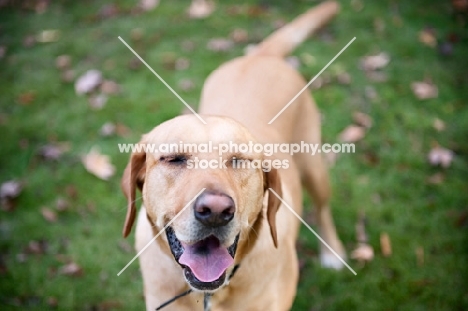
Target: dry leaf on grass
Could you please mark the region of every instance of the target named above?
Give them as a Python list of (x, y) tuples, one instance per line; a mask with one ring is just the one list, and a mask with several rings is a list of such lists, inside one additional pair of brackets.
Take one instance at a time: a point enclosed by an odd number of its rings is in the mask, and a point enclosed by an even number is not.
[(439, 172), (440, 173), (436, 173), (428, 177), (426, 181), (427, 181), (427, 183), (435, 185), (442, 184), (445, 178), (444, 174)]
[(107, 122), (101, 127), (100, 132), (99, 130), (101, 136), (106, 137), (111, 136), (114, 134), (115, 134), (116, 129), (116, 125), (114, 123), (110, 122)]
[(28, 244), (24, 251), (26, 254), (30, 254), (39, 255), (44, 254), (47, 252), (48, 246), (49, 246), (47, 241), (43, 240), (30, 240)]
[(105, 180), (107, 180), (114, 175), (115, 171), (115, 167), (111, 164), (109, 156), (101, 154), (97, 148), (93, 147), (90, 152), (86, 155), (82, 157), (82, 162), (85, 167), (87, 171), (99, 178)]
[(435, 36), (435, 31), (431, 28), (426, 28), (422, 30), (419, 33), (418, 37), (420, 42), (424, 44), (433, 48), (437, 45), (437, 40)]
[(66, 199), (60, 197), (56, 199), (55, 207), (57, 211), (61, 212), (65, 211), (69, 208), (70, 204)]
[(177, 59), (176, 58), (175, 65), (175, 69), (179, 71), (185, 70), (189, 68), (190, 66), (190, 60), (186, 58), (182, 57)]
[(11, 180), (1, 184), (0, 189), (0, 199), (11, 199), (15, 198), (19, 196), (23, 188), (23, 185), (19, 181)]
[(20, 182), (13, 180), (5, 182), (0, 186), (0, 202), (3, 210), (8, 211), (13, 211), (16, 205), (15, 202), (15, 198), (19, 196), (23, 188), (22, 182), (21, 184)]
[(102, 81), (102, 73), (98, 70), (92, 69), (94, 70), (89, 70), (86, 72), (76, 80), (75, 85), (75, 92), (79, 95), (88, 93), (95, 89)]
[(234, 42), (239, 43), (243, 43), (248, 41), (248, 34), (247, 30), (240, 28), (236, 28), (231, 32), (230, 37)]
[(445, 122), (437, 118), (435, 119), (434, 120), (433, 125), (434, 129), (435, 129), (439, 132), (444, 131), (445, 129)]
[(438, 88), (434, 84), (427, 82), (413, 82), (411, 85), (412, 90), (416, 97), (420, 100), (429, 99), (438, 97)]
[(388, 234), (384, 232), (385, 233), (381, 233), (380, 238), (381, 251), (383, 256), (388, 257), (392, 254), (392, 250), (391, 245), (390, 238)]
[(209, 40), (209, 42), (207, 44), (207, 49), (212, 51), (219, 52), (227, 51), (231, 49), (234, 45), (233, 41), (229, 39), (221, 38), (216, 38)]
[(377, 83), (382, 83), (387, 82), (388, 78), (388, 76), (385, 72), (377, 71), (366, 71), (365, 74), (368, 79), (372, 82)]
[(52, 29), (48, 30), (44, 30), (39, 33), (36, 37), (36, 41), (42, 43), (47, 43), (56, 42), (60, 39), (61, 35), (61, 31), (56, 29)]
[(344, 129), (339, 135), (339, 139), (341, 142), (345, 142), (350, 143), (356, 142), (364, 138), (365, 136), (365, 128), (360, 126), (354, 125), (350, 125)]
[(351, 258), (357, 260), (361, 262), (367, 262), (371, 261), (374, 257), (374, 252), (373, 248), (370, 245), (362, 243), (351, 253)]
[(368, 115), (364, 113), (355, 111), (352, 116), (355, 123), (363, 127), (368, 128), (368, 129), (372, 127), (373, 122), (372, 118)]
[(140, 0), (139, 5), (144, 11), (149, 11), (154, 9), (159, 5), (160, 1), (161, 0)]
[(196, 19), (200, 19), (205, 18), (211, 15), (215, 9), (215, 4), (213, 1), (209, 0), (192, 0), (191, 4), (188, 10), (188, 14), (190, 18)]
[(71, 57), (68, 55), (61, 55), (56, 58), (56, 67), (61, 70), (63, 70), (68, 69), (71, 65)]
[(375, 55), (367, 56), (363, 57), (361, 60), (361, 68), (366, 71), (372, 71), (384, 68), (386, 66), (387, 66), (390, 61), (390, 57), (387, 53), (383, 52), (380, 53)]
[(57, 220), (57, 214), (53, 211), (50, 209), (46, 207), (42, 207), (44, 208), (41, 208), (41, 213), (44, 219), (49, 222), (51, 223), (55, 223)]
[(43, 157), (45, 160), (49, 160), (53, 161), (57, 160), (61, 157), (63, 153), (69, 151), (70, 149), (70, 144), (68, 143), (65, 142), (61, 143), (51, 143), (44, 146), (39, 150), (39, 155)]
[(90, 108), (94, 110), (99, 110), (103, 109), (108, 99), (107, 95), (103, 94), (100, 94), (96, 95), (90, 96), (88, 100)]
[(100, 86), (100, 91), (104, 94), (110, 95), (114, 95), (119, 93), (121, 92), (121, 88), (119, 84), (118, 85), (115, 81), (109, 80), (104, 80)]
[(60, 273), (61, 274), (69, 276), (80, 276), (83, 274), (83, 270), (79, 265), (74, 262), (69, 263), (61, 267), (59, 271)]
[(428, 159), (431, 165), (435, 166), (439, 165), (445, 168), (449, 167), (450, 166), (453, 159), (454, 155), (453, 151), (450, 150), (437, 145), (431, 149), (428, 155)]
[(61, 74), (61, 81), (66, 83), (70, 83), (74, 81), (72, 80), (75, 80), (75, 71), (70, 69), (66, 70)]
[(195, 83), (191, 79), (183, 78), (185, 79), (181, 79), (178, 83), (179, 88), (184, 91), (188, 91), (194, 88), (195, 87)]

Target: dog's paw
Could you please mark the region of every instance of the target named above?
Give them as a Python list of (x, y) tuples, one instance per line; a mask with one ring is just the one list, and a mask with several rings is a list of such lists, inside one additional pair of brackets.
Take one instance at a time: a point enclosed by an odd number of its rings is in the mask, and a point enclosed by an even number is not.
[[(329, 268), (337, 270), (341, 270), (344, 266), (344, 265), (337, 256), (332, 253), (326, 252), (325, 252), (320, 255), (320, 259), (322, 267), (327, 268)], [(344, 260), (345, 259), (345, 255), (340, 257)]]

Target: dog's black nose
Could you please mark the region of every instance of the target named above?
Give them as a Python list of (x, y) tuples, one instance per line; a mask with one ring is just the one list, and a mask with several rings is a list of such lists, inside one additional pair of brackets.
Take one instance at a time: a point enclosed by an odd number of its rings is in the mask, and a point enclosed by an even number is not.
[(235, 210), (235, 206), (234, 202), (232, 198), (224, 194), (205, 192), (199, 196), (195, 202), (194, 206), (194, 210), (195, 218), (203, 224), (210, 227), (216, 227), (223, 226), (227, 224), (233, 219)]

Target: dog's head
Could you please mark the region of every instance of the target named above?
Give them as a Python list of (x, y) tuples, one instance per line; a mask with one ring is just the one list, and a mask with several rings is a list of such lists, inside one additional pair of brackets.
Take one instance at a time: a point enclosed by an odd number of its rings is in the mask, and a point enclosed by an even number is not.
[[(268, 194), (267, 188), (273, 188), (277, 193), (281, 193), (279, 177), (276, 170), (265, 172), (260, 168), (238, 168), (233, 162), (241, 160), (263, 160), (262, 154), (236, 152), (220, 155), (213, 147), (214, 152), (172, 152), (164, 151), (133, 153), (122, 179), (122, 189), (128, 200), (128, 210), (123, 232), (125, 238), (130, 232), (136, 215), (135, 200), (136, 187), (141, 190), (148, 217), (156, 233), (166, 227), (167, 246), (182, 269), (186, 280), (193, 289), (201, 291), (213, 291), (224, 285), (227, 280), (226, 274), (252, 248), (262, 221), (262, 215), (264, 196), (269, 195), (265, 208), (273, 243), (277, 245), (275, 218), (280, 202), (274, 195)], [(253, 142), (254, 138), (243, 126), (229, 118), (219, 117), (204, 117), (208, 124), (204, 125), (196, 117), (187, 115), (178, 117), (161, 124), (143, 137), (140, 144), (148, 146), (152, 145), (189, 143), (198, 144), (211, 142), (214, 147), (221, 143), (233, 142), (239, 144)], [(221, 167), (204, 169), (194, 167), (197, 159), (199, 163), (211, 161)]]

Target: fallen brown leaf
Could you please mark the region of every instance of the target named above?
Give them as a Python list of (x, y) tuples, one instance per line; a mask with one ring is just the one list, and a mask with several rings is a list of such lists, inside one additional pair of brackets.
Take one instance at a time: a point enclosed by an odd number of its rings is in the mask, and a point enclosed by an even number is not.
[(365, 74), (366, 76), (371, 82), (380, 83), (386, 82), (388, 80), (388, 76), (385, 72), (377, 71), (366, 71)]
[(234, 45), (233, 41), (229, 39), (221, 38), (215, 38), (208, 41), (207, 45), (207, 49), (213, 51), (218, 52), (222, 52), (230, 50)]
[(95, 89), (102, 81), (102, 73), (98, 70), (93, 69), (86, 72), (76, 80), (75, 85), (75, 92), (79, 95), (88, 93)]
[(352, 79), (350, 74), (346, 72), (342, 72), (338, 74), (337, 73), (336, 78), (338, 83), (343, 85), (347, 85), (351, 84)]
[(428, 159), (431, 165), (435, 166), (440, 165), (445, 168), (449, 167), (450, 166), (453, 159), (454, 155), (453, 151), (450, 150), (437, 145), (431, 149), (428, 155)]
[(371, 261), (374, 257), (374, 252), (373, 248), (369, 245), (364, 243), (361, 243), (356, 249), (352, 251), (351, 256), (352, 259), (355, 259), (361, 262), (367, 262)]
[(367, 87), (366, 85), (364, 89), (365, 97), (368, 99), (372, 101), (376, 101), (379, 97), (377, 91), (374, 86), (368, 85)]
[(61, 81), (66, 83), (70, 83), (74, 81), (72, 80), (75, 80), (75, 74), (74, 70), (68, 69), (69, 70), (65, 70), (61, 75)]
[(115, 135), (116, 128), (115, 124), (111, 122), (107, 122), (101, 127), (100, 131), (100, 135), (105, 137), (112, 136), (114, 133)]
[(188, 14), (190, 18), (196, 19), (200, 19), (205, 18), (209, 16), (214, 12), (215, 8), (215, 4), (213, 1), (209, 0), (192, 0), (191, 4), (188, 10)]
[(187, 58), (182, 57), (177, 59), (176, 58), (175, 65), (175, 69), (179, 71), (185, 70), (189, 68), (190, 66), (190, 60)]
[(61, 35), (61, 31), (56, 29), (52, 29), (48, 30), (44, 30), (39, 33), (36, 37), (36, 41), (42, 43), (47, 43), (56, 42), (60, 39)]
[(412, 90), (416, 97), (420, 100), (429, 99), (438, 97), (438, 88), (434, 84), (427, 82), (413, 82), (411, 85)]
[(60, 274), (76, 277), (80, 276), (83, 274), (83, 270), (79, 265), (74, 262), (72, 262), (63, 266), (59, 269)]
[(381, 233), (380, 238), (381, 251), (383, 256), (388, 257), (392, 254), (392, 251), (390, 239), (388, 234), (384, 232), (385, 233)]
[(117, 123), (116, 126), (116, 134), (121, 137), (124, 137), (129, 135), (130, 133), (130, 129), (125, 125), (121, 123)]
[(139, 5), (139, 7), (143, 9), (145, 11), (149, 11), (154, 9), (159, 5), (160, 1), (161, 0), (140, 0)]
[(386, 66), (387, 66), (390, 61), (390, 57), (387, 53), (383, 52), (380, 53), (375, 55), (367, 56), (363, 57), (361, 60), (361, 68), (366, 71), (372, 71), (384, 68)]
[(94, 95), (89, 97), (88, 99), (89, 105), (93, 110), (99, 110), (103, 109), (108, 99), (107, 95), (101, 93), (101, 94)]
[(436, 38), (434, 29), (430, 28), (426, 28), (422, 30), (419, 33), (418, 37), (420, 42), (428, 46), (433, 48), (436, 47), (437, 43), (437, 39)]
[(18, 100), (19, 104), (24, 105), (28, 105), (32, 103), (35, 99), (36, 98), (36, 94), (35, 91), (29, 91), (22, 93), (18, 98)]
[(71, 57), (68, 55), (61, 55), (56, 58), (56, 67), (61, 70), (64, 70), (70, 68), (71, 64)]
[(110, 95), (114, 95), (119, 93), (121, 92), (121, 88), (119, 84), (118, 84), (114, 81), (108, 80), (104, 80), (100, 86), (100, 91), (104, 94)]
[(248, 34), (247, 30), (240, 28), (236, 28), (230, 33), (230, 37), (234, 42), (239, 43), (244, 43), (248, 41)]
[(442, 184), (445, 178), (444, 174), (439, 172), (440, 173), (436, 173), (427, 178), (427, 183), (436, 185), (441, 184)]
[(51, 161), (57, 160), (61, 157), (63, 153), (69, 151), (70, 149), (70, 144), (65, 142), (63, 143), (51, 143), (44, 146), (39, 150), (39, 155), (43, 157), (44, 159), (49, 160), (53, 160)]
[(57, 222), (57, 214), (53, 211), (50, 209), (46, 207), (42, 207), (44, 208), (41, 208), (41, 213), (45, 220), (51, 223), (53, 223)]
[(353, 114), (353, 121), (357, 124), (368, 129), (372, 127), (373, 122), (372, 118), (368, 115), (364, 113), (355, 111)]
[(47, 241), (43, 240), (32, 240), (30, 241), (29, 241), (27, 246), (24, 251), (27, 254), (39, 255), (47, 253), (48, 245)]
[(185, 79), (181, 79), (178, 84), (179, 88), (184, 91), (188, 91), (194, 88), (195, 87), (195, 83), (191, 79), (183, 78)]
[(87, 171), (99, 178), (105, 180), (107, 180), (114, 175), (115, 171), (115, 167), (111, 164), (109, 156), (101, 154), (96, 147), (93, 147), (90, 152), (86, 155), (82, 157), (82, 161)]
[(121, 240), (118, 244), (120, 249), (125, 253), (130, 253), (134, 251), (133, 247), (132, 246), (129, 242), (125, 240)]
[(437, 118), (435, 119), (434, 120), (433, 125), (434, 129), (435, 129), (439, 132), (444, 131), (445, 129), (445, 122)]
[(78, 196), (78, 192), (76, 187), (72, 184), (68, 185), (67, 185), (65, 189), (65, 193), (68, 194), (66, 195), (72, 199), (76, 199)]
[(56, 210), (60, 212), (66, 211), (69, 208), (70, 204), (66, 199), (60, 197), (56, 199), (55, 206)]
[(360, 126), (352, 125), (350, 125), (344, 129), (339, 135), (339, 140), (342, 142), (346, 142), (350, 143), (359, 141), (365, 137), (365, 128)]
[(15, 180), (11, 180), (1, 184), (0, 189), (0, 199), (11, 199), (15, 198), (19, 196), (23, 188), (23, 186), (21, 182)]
[(36, 39), (34, 35), (27, 35), (23, 40), (23, 45), (24, 47), (29, 48), (33, 47), (36, 43)]
[(51, 297), (47, 297), (47, 305), (51, 308), (57, 308), (58, 306), (58, 299), (55, 297), (49, 296)]

